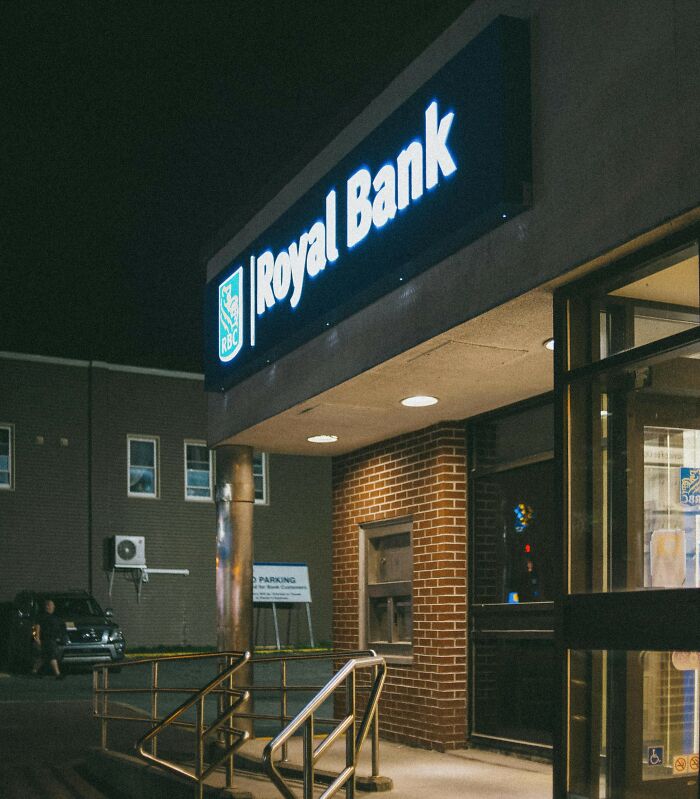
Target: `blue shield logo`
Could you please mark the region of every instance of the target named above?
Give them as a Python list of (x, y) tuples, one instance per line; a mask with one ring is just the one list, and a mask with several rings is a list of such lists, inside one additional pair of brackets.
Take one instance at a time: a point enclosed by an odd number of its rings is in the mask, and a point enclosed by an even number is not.
[(680, 502), (686, 506), (700, 507), (700, 468), (681, 467), (680, 472)]
[(228, 362), (234, 359), (243, 346), (243, 267), (241, 267), (219, 285), (219, 359), (223, 362)]

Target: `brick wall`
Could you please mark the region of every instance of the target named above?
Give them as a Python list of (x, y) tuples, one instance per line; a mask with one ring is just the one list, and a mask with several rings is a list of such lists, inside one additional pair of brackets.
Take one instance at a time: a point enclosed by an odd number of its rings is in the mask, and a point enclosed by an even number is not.
[(466, 738), (467, 623), (466, 590), (466, 468), (464, 430), (458, 423), (445, 423), (405, 435), (333, 459), (333, 543), (334, 645), (339, 648), (359, 648), (359, 526), (411, 516), (413, 523), (413, 660), (411, 664), (391, 664), (381, 703), (380, 725), (383, 737), (442, 750), (463, 745)]

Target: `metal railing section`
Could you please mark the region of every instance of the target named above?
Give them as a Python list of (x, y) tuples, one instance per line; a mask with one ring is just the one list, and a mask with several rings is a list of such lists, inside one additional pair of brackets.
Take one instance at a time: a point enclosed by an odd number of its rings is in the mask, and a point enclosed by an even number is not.
[[(151, 724), (152, 728), (136, 742), (135, 748), (142, 758), (180, 776), (196, 782), (196, 797), (203, 799), (205, 779), (225, 761), (227, 788), (232, 786), (234, 753), (250, 737), (248, 732), (234, 726), (233, 719), (236, 709), (251, 697), (246, 689), (234, 686), (234, 674), (250, 661), (250, 652), (219, 652), (209, 654), (174, 656), (138, 660), (121, 663), (118, 668), (151, 666), (151, 686), (144, 688), (112, 688), (109, 684), (109, 664), (96, 665), (93, 670), (93, 713), (100, 721), (100, 744), (102, 749), (107, 749), (108, 721), (134, 721)], [(167, 688), (159, 685), (159, 667), (164, 662), (201, 660), (214, 659), (225, 664), (223, 670), (201, 689), (185, 688)], [(175, 762), (158, 756), (157, 736), (169, 727), (183, 728), (195, 732), (195, 748), (194, 769), (190, 770)], [(150, 693), (150, 716), (136, 715), (118, 715), (109, 712), (109, 695)], [(192, 695), (162, 719), (158, 718), (158, 695), (187, 693)], [(203, 765), (207, 738), (216, 732), (222, 750), (208, 766)], [(204, 713), (206, 699), (214, 693), (218, 698), (219, 712), (215, 720), (207, 726)], [(185, 721), (180, 718), (194, 706), (195, 710), (195, 723)], [(150, 742), (150, 752), (145, 749)]]
[[(136, 745), (137, 752), (142, 758), (176, 774), (196, 780), (198, 785), (198, 797), (202, 798), (204, 783), (207, 777), (222, 764), (226, 762), (227, 787), (231, 787), (233, 775), (233, 759), (235, 752), (250, 736), (247, 730), (236, 728), (233, 724), (233, 717), (237, 708), (251, 697), (247, 690), (235, 688), (233, 682), (235, 672), (250, 660), (250, 652), (245, 652), (237, 656), (227, 655), (228, 666), (194, 695), (181, 704), (152, 729), (140, 738)], [(175, 722), (194, 705), (196, 710), (195, 731), (195, 760), (193, 772), (172, 761), (165, 760), (157, 755), (156, 736)], [(206, 739), (214, 733), (222, 733), (225, 742), (222, 750), (205, 769), (204, 758)], [(209, 726), (205, 722), (205, 702), (207, 697), (218, 689), (219, 700), (219, 715)], [(145, 746), (152, 741), (152, 752), (146, 751)], [(229, 684), (222, 690), (224, 683)]]
[[(357, 762), (360, 750), (370, 730), (372, 777), (379, 777), (379, 735), (378, 702), (386, 675), (386, 662), (369, 649), (361, 652), (336, 652), (293, 655), (264, 655), (252, 658), (249, 652), (222, 652), (168, 656), (122, 662), (118, 665), (100, 664), (93, 668), (93, 715), (100, 721), (100, 747), (107, 750), (109, 722), (139, 722), (152, 728), (136, 742), (137, 753), (144, 759), (194, 782), (196, 799), (203, 799), (205, 780), (225, 762), (227, 787), (232, 787), (235, 753), (250, 737), (249, 731), (235, 726), (234, 719), (277, 722), (282, 731), (264, 748), (263, 764), (268, 776), (286, 799), (297, 799), (284, 780), (274, 760), (278, 755), (282, 763), (288, 762), (288, 740), (302, 728), (304, 760), (303, 765), (304, 799), (312, 796), (315, 766), (321, 756), (344, 732), (346, 736), (346, 767), (321, 796), (326, 799), (345, 786), (347, 797), (354, 797)], [(165, 687), (160, 684), (160, 665), (175, 662), (190, 663), (204, 660), (218, 661), (221, 671), (202, 688), (184, 687)], [(189, 769), (176, 762), (158, 756), (158, 735), (170, 728), (178, 728), (195, 734), (194, 767)], [(288, 665), (309, 660), (347, 661), (326, 685), (295, 685), (288, 682)], [(241, 685), (240, 670), (248, 664), (268, 664), (279, 663), (280, 675), (278, 685)], [(111, 687), (109, 677), (111, 669), (148, 667), (150, 671), (150, 687)], [(150, 713), (129, 715), (112, 712), (109, 703), (110, 698), (133, 695), (150, 695)], [(254, 692), (280, 692), (279, 712), (273, 715), (240, 710)], [(345, 717), (340, 721), (318, 715), (319, 708), (345, 684)], [(356, 710), (357, 672), (372, 669), (369, 698), (358, 728)], [(189, 694), (188, 698), (163, 718), (159, 719), (159, 697), (174, 694)], [(289, 694), (314, 693), (314, 697), (294, 718), (288, 714)], [(218, 716), (207, 725), (205, 716), (205, 701), (213, 695), (218, 701)], [(335, 727), (314, 750), (314, 724)], [(218, 746), (214, 760), (205, 766), (206, 741), (215, 734)], [(194, 707), (195, 721), (187, 721), (182, 717)]]
[[(277, 753), (285, 748), (290, 738), (301, 730), (303, 734), (303, 799), (313, 799), (316, 763), (341, 736), (345, 735), (345, 767), (321, 795), (320, 799), (329, 799), (344, 786), (347, 799), (354, 799), (357, 768), (360, 752), (371, 725), (377, 720), (378, 704), (386, 676), (386, 664), (383, 658), (374, 655), (349, 660), (298, 714), (264, 749), (263, 762), (266, 773), (285, 799), (297, 799), (296, 795), (285, 781), (275, 762)], [(345, 684), (345, 715), (318, 745), (314, 747), (315, 715), (324, 703)], [(360, 669), (372, 669), (373, 677), (371, 690), (358, 730), (356, 696), (357, 686), (356, 675)], [(376, 750), (373, 746), (373, 773), (375, 769), (374, 757)], [(378, 726), (375, 722), (374, 729), (378, 731)]]

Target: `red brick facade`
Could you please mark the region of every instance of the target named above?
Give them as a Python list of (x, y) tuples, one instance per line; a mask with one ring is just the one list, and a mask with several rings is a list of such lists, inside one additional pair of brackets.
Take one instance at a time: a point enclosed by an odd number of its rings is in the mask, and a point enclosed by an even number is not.
[(466, 587), (466, 465), (464, 428), (457, 423), (444, 423), (408, 434), (333, 459), (333, 545), (334, 643), (337, 648), (357, 649), (359, 645), (359, 533), (360, 525), (410, 517), (413, 523), (413, 664), (390, 665), (381, 705), (380, 728), (385, 738), (442, 750), (464, 745), (466, 737), (467, 624)]

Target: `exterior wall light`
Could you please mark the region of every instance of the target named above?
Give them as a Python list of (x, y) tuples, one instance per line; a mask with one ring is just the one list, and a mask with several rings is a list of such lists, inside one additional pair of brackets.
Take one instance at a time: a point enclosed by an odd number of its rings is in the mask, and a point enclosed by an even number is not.
[(553, 351), (555, 347), (555, 342), (554, 338), (548, 338), (543, 342), (543, 346), (549, 351)]
[(402, 399), (401, 404), (407, 407), (424, 407), (437, 404), (439, 400), (436, 397), (424, 395), (417, 395)]

